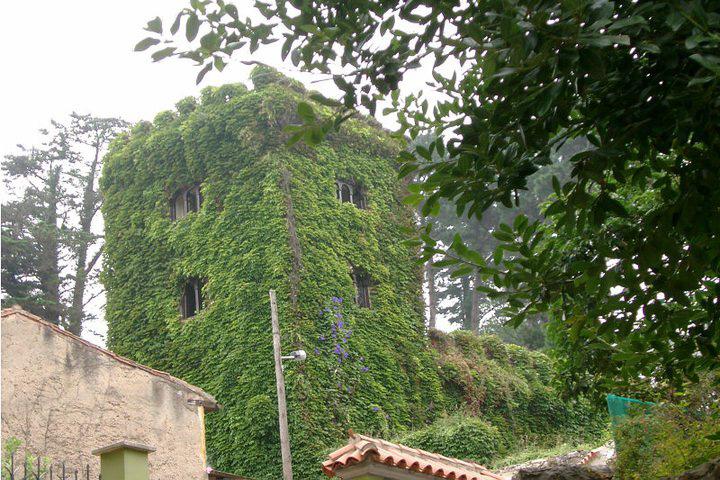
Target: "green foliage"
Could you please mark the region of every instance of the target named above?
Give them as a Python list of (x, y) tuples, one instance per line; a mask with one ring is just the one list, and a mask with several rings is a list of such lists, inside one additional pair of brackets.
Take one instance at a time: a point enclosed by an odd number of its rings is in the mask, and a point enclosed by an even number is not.
[(2, 458), (0, 464), (0, 479), (5, 480), (13, 480), (21, 475), (42, 476), (47, 475), (50, 467), (50, 460), (46, 457), (38, 457), (21, 448), (23, 441), (13, 436), (3, 439), (2, 452)]
[(673, 405), (663, 405), (653, 408), (652, 412), (647, 414), (640, 412), (620, 423), (615, 432), (617, 448), (616, 477), (621, 480), (655, 480), (680, 474), (720, 456), (720, 441), (706, 438), (720, 429), (720, 417), (712, 415), (706, 411), (693, 411)]
[[(412, 210), (400, 201), (404, 192), (391, 159), (398, 146), (375, 126), (357, 118), (349, 120), (315, 149), (287, 145), (285, 127), (295, 122), (298, 102), (310, 103), (314, 115), (325, 116), (328, 108), (274, 73), (259, 67), (252, 74), (261, 84), (250, 91), (238, 85), (204, 89), (199, 102), (184, 98), (173, 112), (163, 112), (151, 123), (141, 123), (114, 143), (106, 160), (101, 185), (105, 197), (106, 259), (103, 279), (108, 291), (106, 316), (109, 326), (109, 346), (117, 352), (182, 377), (215, 395), (224, 409), (207, 416), (209, 460), (214, 467), (258, 478), (279, 478), (280, 464), (267, 290), (277, 289), (284, 351), (305, 348), (309, 357), (303, 364), (288, 363), (285, 370), (294, 467), (299, 478), (318, 478), (318, 465), (327, 450), (345, 441), (347, 428), (388, 438), (432, 425), (417, 435), (429, 442), (448, 428), (459, 434), (503, 432), (500, 437), (478, 437), (469, 456), (489, 455), (506, 447), (562, 435), (593, 436), (605, 423), (586, 403), (564, 402), (552, 384), (552, 366), (546, 356), (503, 344), (496, 337), (465, 334), (436, 335), (428, 349), (423, 323), (416, 252), (401, 241), (412, 224)], [(169, 200), (180, 187), (201, 183), (204, 201), (201, 210), (177, 221), (169, 220)], [(183, 281), (189, 277), (204, 278), (206, 307), (191, 319), (180, 320), (178, 306)], [(372, 309), (353, 304), (352, 267), (362, 268), (373, 277)], [(367, 193), (368, 209), (336, 201), (335, 180), (354, 179)], [(449, 411), (467, 416), (450, 427), (431, 424)]]
[(452, 410), (456, 413), (440, 419), (432, 424), (399, 437), (397, 441), (403, 444), (457, 458), (466, 459), (492, 465), (501, 464), (508, 455), (525, 455), (550, 448), (557, 449), (560, 444), (580, 444), (586, 442), (597, 442), (607, 437), (607, 418), (605, 412), (594, 408), (584, 399), (562, 400), (562, 385), (557, 384), (551, 360), (545, 355), (501, 342), (497, 337), (490, 335), (477, 335), (464, 331), (457, 331), (447, 335), (433, 330), (431, 340), (436, 353), (439, 371)]
[[(174, 54), (213, 68), (235, 53), (253, 53), (262, 45), (282, 40), (281, 56), (304, 70), (330, 75), (344, 97), (335, 117), (340, 120), (358, 104), (374, 114), (379, 99), (389, 94), (391, 103), (384, 114), (394, 114), (400, 125), (399, 134), (431, 134), (436, 141), (401, 153), (402, 174), (418, 172), (423, 180), (411, 199), (418, 204), (424, 200), (424, 215), (434, 211), (441, 198), (454, 203), (457, 214), (480, 218), (493, 204), (518, 207), (517, 191), (528, 188), (528, 177), (550, 163), (551, 151), (570, 139), (585, 135), (595, 148), (572, 157), (572, 178), (566, 183), (554, 182), (557, 197), (544, 213), (555, 220), (552, 233), (564, 232), (556, 241), (541, 242), (524, 224), (496, 232), (505, 252), (520, 252), (520, 257), (496, 270), (482, 270), (507, 297), (508, 313), (517, 324), (529, 315), (549, 311), (568, 331), (568, 352), (598, 352), (575, 357), (567, 368), (603, 374), (612, 381), (626, 380), (641, 372), (681, 384), (684, 379), (697, 379), (698, 371), (720, 368), (720, 331), (717, 305), (720, 294), (720, 223), (714, 221), (720, 204), (718, 149), (720, 49), (720, 2), (713, 0), (620, 2), (585, 0), (567, 2), (501, 1), (462, 4), (434, 0), (391, 2), (307, 2), (289, 9), (286, 2), (256, 2), (264, 21), (239, 20), (236, 7), (222, 0), (194, 2), (178, 16), (201, 22), (219, 41), (189, 45)], [(404, 78), (432, 60), (434, 107), (423, 94), (401, 96), (398, 87)], [(315, 144), (323, 132), (324, 119), (310, 119), (294, 133)], [(428, 241), (426, 256), (448, 253), (475, 267), (476, 262), (456, 250), (447, 252)], [(161, 25), (150, 23), (151, 38), (162, 37)], [(649, 194), (648, 202), (631, 192), (632, 187)], [(432, 161), (433, 151), (448, 155), (447, 160)], [(643, 328), (633, 330), (641, 311)], [(538, 241), (517, 240), (518, 232)]]
[(460, 416), (454, 416), (439, 421), (425, 428), (417, 430), (398, 439), (399, 443), (454, 458), (473, 461), (486, 464), (493, 460), (503, 450), (505, 438), (498, 428), (486, 421), (476, 417)]
[[(411, 209), (400, 202), (402, 191), (392, 159), (397, 146), (385, 133), (361, 120), (351, 120), (314, 151), (301, 144), (288, 148), (283, 128), (295, 122), (298, 102), (311, 103), (317, 115), (326, 115), (324, 107), (293, 87), (291, 81), (259, 67), (252, 75), (260, 83), (251, 91), (238, 84), (203, 90), (200, 101), (181, 100), (176, 111), (160, 113), (152, 124), (142, 123), (113, 143), (105, 164), (101, 185), (105, 199), (106, 259), (103, 280), (107, 289), (108, 345), (116, 352), (157, 368), (169, 371), (215, 395), (224, 408), (207, 416), (208, 457), (211, 466), (260, 479), (281, 476), (270, 327), (268, 289), (277, 289), (284, 352), (304, 348), (309, 358), (302, 364), (290, 362), (285, 365), (290, 429), (295, 475), (300, 478), (319, 478), (318, 466), (327, 449), (345, 440), (348, 427), (370, 434), (390, 435), (430, 422), (444, 410), (445, 398), (424, 334), (418, 266), (413, 262), (416, 251), (402, 244), (403, 231), (411, 226)], [(195, 317), (182, 321), (177, 308), (183, 282), (190, 277), (204, 278), (206, 306)], [(199, 183), (202, 189), (203, 208), (177, 221), (170, 221), (169, 201), (179, 188)], [(371, 309), (355, 306), (351, 268), (363, 268), (375, 280)], [(336, 201), (336, 179), (353, 179), (367, 191), (368, 209)], [(349, 356), (340, 362), (334, 348), (339, 344)]]
[[(500, 223), (512, 224), (518, 215), (524, 215), (534, 220), (540, 219), (542, 206), (552, 194), (551, 178), (560, 178), (564, 183), (570, 176), (571, 165), (568, 158), (591, 147), (587, 139), (579, 138), (565, 144), (551, 155), (552, 164), (528, 178), (528, 190), (518, 192), (519, 208), (508, 208), (500, 204), (495, 204), (485, 211), (481, 219), (457, 217), (453, 203), (441, 200), (439, 214), (434, 218), (426, 220), (433, 225), (433, 238), (447, 246), (453, 243), (455, 234), (459, 234), (467, 247), (481, 255), (480, 264), (486, 260), (493, 265), (495, 257), (504, 258), (503, 242), (494, 235)], [(475, 284), (486, 287), (492, 284), (492, 280), (464, 275), (457, 277), (458, 269), (469, 268), (466, 264), (458, 262), (440, 269), (436, 272), (438, 313), (452, 323), (457, 323), (467, 330), (475, 326), (480, 333), (494, 333), (505, 341), (534, 349), (540, 349), (546, 346), (545, 327), (547, 315), (536, 315), (528, 319), (521, 325), (514, 328), (505, 324), (509, 318), (501, 311), (508, 305), (501, 299), (487, 296), (481, 292), (473, 292)], [(416, 142), (430, 143), (425, 138), (417, 137)]]
[(103, 154), (112, 138), (127, 127), (127, 123), (118, 118), (102, 118), (72, 113), (67, 124), (51, 121), (51, 128), (41, 130), (43, 141), (39, 147), (28, 148), (18, 145), (20, 152), (5, 157), (2, 167), (8, 195), (3, 198), (2, 239), (2, 273), (3, 303), (11, 305), (15, 303), (53, 323), (61, 325), (77, 335), (81, 333), (83, 323), (92, 317), (85, 307), (98, 293), (96, 265), (102, 249), (101, 235), (93, 229), (93, 222), (102, 201), (97, 184)]
[(603, 410), (598, 410), (582, 397), (567, 400), (563, 399), (563, 384), (556, 378), (553, 363), (546, 355), (503, 342), (493, 335), (474, 335), (465, 331), (456, 331), (449, 335), (433, 332), (431, 339), (433, 346), (438, 352), (438, 365), (441, 378), (449, 399), (450, 407), (481, 418), (498, 427), (503, 434), (503, 445), (511, 450), (530, 444), (550, 446), (555, 444), (558, 440), (578, 442), (593, 441), (604, 436), (607, 429), (607, 416)]

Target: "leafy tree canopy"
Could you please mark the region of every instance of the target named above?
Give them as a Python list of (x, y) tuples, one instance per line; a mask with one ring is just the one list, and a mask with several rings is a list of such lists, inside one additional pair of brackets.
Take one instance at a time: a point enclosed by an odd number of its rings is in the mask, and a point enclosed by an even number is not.
[(77, 335), (81, 334), (84, 322), (94, 317), (87, 305), (102, 294), (96, 283), (98, 261), (102, 254), (102, 239), (95, 222), (102, 200), (98, 187), (98, 178), (105, 150), (113, 138), (129, 125), (124, 121), (116, 118), (102, 118), (72, 113), (67, 123), (52, 121), (49, 129), (41, 131), (43, 140), (40, 146), (29, 148), (18, 145), (19, 153), (6, 156), (1, 166), (8, 195), (3, 200), (3, 213), (1, 233), (2, 257), (2, 301), (8, 304), (16, 303), (52, 322), (61, 325)]
[[(400, 156), (403, 175), (419, 171), (424, 181), (411, 186), (410, 202), (423, 202), (424, 215), (438, 214), (440, 198), (454, 202), (458, 215), (479, 217), (495, 203), (516, 207), (529, 176), (550, 163), (551, 152), (573, 137), (587, 136), (593, 148), (574, 156), (571, 178), (563, 184), (554, 181), (555, 198), (544, 214), (552, 221), (549, 229), (518, 216), (512, 226), (502, 226), (494, 233), (503, 243), (495, 254), (496, 266), (488, 267), (484, 257), (457, 238), (447, 252), (437, 248), (429, 232), (422, 234), (426, 255), (449, 253), (448, 262), (463, 262), (493, 279), (494, 286), (487, 294), (506, 296), (514, 323), (530, 315), (552, 310), (561, 342), (573, 355), (569, 370), (600, 372), (611, 378), (636, 378), (639, 373), (678, 382), (696, 377), (696, 370), (720, 367), (720, 240), (719, 146), (720, 1), (612, 1), (601, 0), (452, 2), (440, 0), (255, 2), (265, 20), (242, 19), (236, 6), (223, 0), (192, 0), (171, 25), (169, 33), (179, 36), (181, 25), (189, 45), (163, 44), (152, 56), (156, 60), (173, 55), (193, 59), (203, 66), (198, 79), (211, 68), (222, 69), (229, 56), (281, 40), (281, 54), (302, 69), (329, 75), (344, 93), (335, 121), (360, 104), (374, 115), (379, 98), (388, 95), (391, 102), (385, 113), (397, 115), (400, 135), (429, 134), (438, 139), (427, 147), (416, 145)], [(432, 105), (424, 94), (400, 96), (398, 88), (402, 79), (425, 65), (434, 68), (429, 87), (439, 100)], [(295, 135), (315, 144), (334, 123), (301, 106), (305, 126)], [(158, 17), (146, 26), (154, 36), (137, 44), (140, 50), (160, 43), (164, 29)], [(444, 160), (432, 161), (433, 151)]]

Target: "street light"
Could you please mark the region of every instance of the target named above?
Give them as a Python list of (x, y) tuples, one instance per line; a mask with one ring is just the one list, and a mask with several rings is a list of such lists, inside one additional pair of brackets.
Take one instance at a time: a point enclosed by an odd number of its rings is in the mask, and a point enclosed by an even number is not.
[(284, 480), (293, 480), (292, 465), (289, 438), (284, 377), (282, 365), (282, 360), (303, 361), (308, 357), (304, 350), (297, 350), (292, 352), (286, 356), (282, 356), (281, 351), (280, 333), (277, 309), (276, 293), (274, 289), (269, 291), (271, 310), (271, 315), (273, 342), (276, 383), (278, 399), (279, 421), (280, 436), (283, 477)]
[(301, 349), (301, 350), (292, 351), (289, 355), (280, 357), (283, 360), (289, 360), (301, 362), (305, 360), (307, 357), (306, 351)]

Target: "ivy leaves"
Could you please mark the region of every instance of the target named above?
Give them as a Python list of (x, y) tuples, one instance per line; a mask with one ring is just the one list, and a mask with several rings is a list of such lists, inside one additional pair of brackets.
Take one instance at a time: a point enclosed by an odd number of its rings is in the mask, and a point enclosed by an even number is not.
[[(586, 137), (593, 147), (566, 160), (573, 166), (570, 182), (554, 185), (555, 194), (545, 210), (546, 223), (499, 226), (494, 233), (507, 240), (489, 259), (501, 264), (490, 267), (463, 257), (462, 241), (440, 253), (430, 231), (420, 233), (426, 249), (481, 269), (494, 284), (493, 293), (506, 294), (515, 324), (531, 311), (550, 311), (558, 321), (558, 332), (573, 357), (568, 366), (629, 378), (633, 369), (677, 381), (694, 378), (698, 369), (720, 367), (720, 329), (717, 311), (720, 283), (720, 247), (717, 214), (720, 204), (717, 126), (720, 122), (720, 3), (716, 0), (619, 2), (588, 0), (550, 4), (493, 1), (459, 6), (437, 1), (407, 2), (303, 3), (290, 10), (284, 2), (257, 2), (256, 7), (265, 20), (238, 19), (237, 9), (221, 0), (194, 0), (178, 16), (186, 21), (187, 48), (176, 51), (180, 20), (168, 47), (161, 38), (162, 24), (154, 19), (147, 26), (153, 38), (141, 47), (157, 47), (156, 57), (177, 56), (194, 60), (201, 69), (198, 79), (239, 52), (250, 55), (263, 45), (281, 41), (280, 54), (298, 68), (327, 76), (342, 93), (336, 104), (319, 114), (314, 108), (299, 107), (300, 124), (289, 127), (292, 142), (303, 140), (314, 146), (358, 108), (375, 115), (380, 100), (388, 104), (383, 113), (398, 121), (397, 138), (431, 136), (432, 143), (412, 146), (398, 156), (401, 175), (419, 179), (406, 203), (422, 206), (422, 215), (434, 215), (441, 200), (452, 202), (458, 215), (479, 218), (496, 204), (516, 209), (529, 178), (548, 166), (550, 155), (572, 138)], [(400, 94), (399, 85), (424, 65), (433, 67), (425, 92)], [(585, 345), (602, 354), (581, 354)]]
[[(151, 56), (154, 62), (173, 56), (190, 59), (196, 62), (201, 67), (195, 80), (199, 84), (207, 73), (214, 69), (218, 71), (222, 71), (231, 55), (237, 50), (241, 49), (248, 42), (240, 41), (240, 36), (236, 33), (228, 33), (228, 29), (240, 26), (238, 11), (234, 5), (227, 5), (223, 2), (217, 11), (208, 10), (209, 1), (192, 1), (190, 8), (184, 9), (178, 13), (168, 32), (172, 36), (179, 34), (182, 25), (184, 24), (185, 39), (189, 42), (194, 43), (199, 38), (196, 48), (178, 51), (178, 46), (166, 46), (153, 52)], [(165, 45), (172, 44), (172, 40), (162, 40), (164, 32), (161, 18), (156, 17), (148, 22), (145, 30), (155, 35), (141, 40), (135, 47), (135, 51), (143, 51), (161, 43)], [(251, 47), (253, 51), (258, 48), (259, 42), (252, 42)], [(203, 34), (199, 36), (202, 29)]]

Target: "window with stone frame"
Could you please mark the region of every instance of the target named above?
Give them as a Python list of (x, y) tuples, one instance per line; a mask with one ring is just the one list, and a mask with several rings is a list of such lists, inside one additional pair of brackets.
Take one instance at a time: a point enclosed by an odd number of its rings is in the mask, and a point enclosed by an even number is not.
[(186, 319), (193, 317), (204, 308), (204, 303), (203, 292), (204, 280), (194, 277), (186, 280), (184, 284), (180, 304), (180, 308), (181, 318)]
[(170, 203), (170, 214), (172, 220), (178, 220), (186, 217), (189, 213), (199, 211), (202, 204), (202, 195), (200, 185), (194, 185), (192, 186), (179, 189), (173, 197)]
[(365, 193), (363, 188), (353, 181), (338, 180), (336, 183), (336, 198), (342, 203), (353, 203), (358, 208), (363, 209), (367, 209), (367, 202)]

